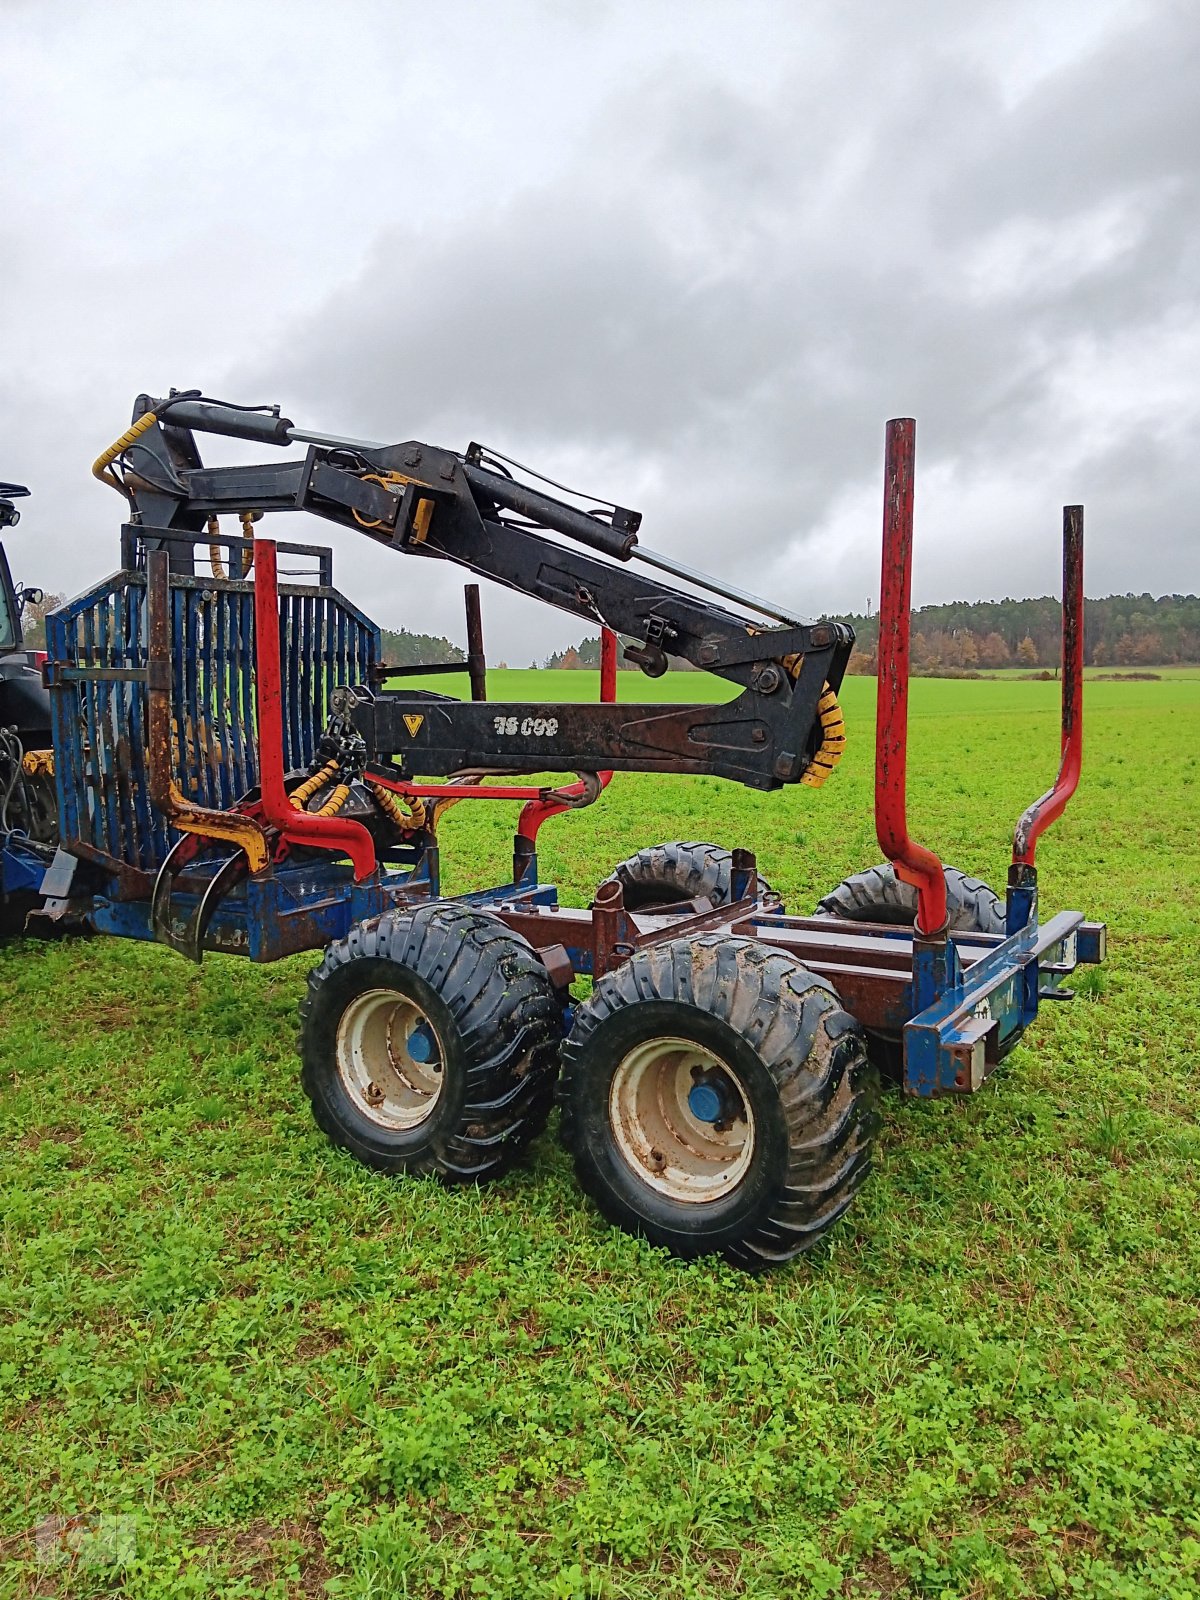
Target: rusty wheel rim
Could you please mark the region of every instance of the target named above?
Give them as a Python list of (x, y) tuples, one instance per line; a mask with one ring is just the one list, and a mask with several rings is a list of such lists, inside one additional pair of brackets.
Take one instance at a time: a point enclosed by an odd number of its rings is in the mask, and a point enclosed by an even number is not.
[(731, 1194), (748, 1172), (755, 1153), (754, 1113), (736, 1077), (719, 1056), (690, 1040), (666, 1037), (647, 1041), (628, 1052), (619, 1063), (609, 1089), (609, 1117), (614, 1139), (624, 1159), (643, 1181), (659, 1193), (681, 1203), (704, 1204)]
[(444, 1089), (444, 1048), (430, 1020), (420, 1006), (391, 989), (373, 989), (353, 999), (339, 1019), (335, 1048), (337, 1073), (345, 1091), (360, 1113), (376, 1124), (391, 1131), (409, 1131), (430, 1118)]

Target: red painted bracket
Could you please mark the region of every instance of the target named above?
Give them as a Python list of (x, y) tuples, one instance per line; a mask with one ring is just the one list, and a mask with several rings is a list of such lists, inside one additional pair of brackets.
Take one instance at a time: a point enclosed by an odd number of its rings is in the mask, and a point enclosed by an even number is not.
[(376, 870), (377, 863), (372, 836), (362, 824), (348, 818), (323, 818), (293, 808), (284, 784), (281, 665), (276, 542), (263, 539), (255, 541), (255, 582), (254, 586), (256, 685), (258, 716), (259, 772), (263, 815), (291, 845), (307, 845), (349, 857), (356, 881), (362, 881)]

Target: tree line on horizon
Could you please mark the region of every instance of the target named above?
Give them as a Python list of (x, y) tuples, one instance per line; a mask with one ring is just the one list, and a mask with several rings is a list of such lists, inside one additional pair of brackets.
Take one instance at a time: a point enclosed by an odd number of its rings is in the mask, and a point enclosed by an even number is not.
[[(954, 675), (1010, 667), (1057, 668), (1061, 654), (1061, 605), (1057, 599), (1045, 597), (930, 605), (912, 611), (911, 666), (915, 675)], [(1200, 662), (1200, 595), (1118, 595), (1085, 601), (1085, 664), (1092, 666), (1144, 667)], [(384, 661), (395, 667), (437, 663), (465, 663), (466, 652), (447, 638), (402, 628), (382, 630)], [(847, 670), (854, 675), (875, 673), (879, 623), (877, 614), (843, 614), (834, 619), (854, 626), (857, 641)], [(547, 657), (541, 666), (549, 670), (599, 670), (600, 638), (595, 633)], [(64, 596), (49, 593), (41, 605), (27, 607), (24, 622), (26, 648), (45, 648), (44, 613), (64, 604)], [(640, 670), (619, 655), (617, 664), (622, 671)], [(673, 669), (693, 670), (688, 663), (672, 657)]]
[[(1061, 602), (1051, 596), (1014, 600), (967, 602), (924, 606), (912, 611), (911, 668), (916, 675), (951, 675), (1008, 667), (1057, 668), (1061, 655)], [(1200, 595), (1124, 595), (1085, 600), (1084, 663), (1094, 666), (1152, 666), (1200, 662)], [(847, 670), (855, 674), (875, 673), (879, 626), (878, 614), (844, 614), (832, 619), (851, 624), (857, 641)], [(599, 669), (599, 635), (592, 635), (544, 660), (546, 669)], [(633, 664), (620, 660), (621, 669), (637, 670)], [(686, 663), (673, 658), (672, 667), (688, 667)]]
[[(1061, 660), (1062, 603), (1050, 595), (1020, 600), (965, 602), (924, 606), (912, 612), (911, 666), (916, 674), (932, 675), (1019, 666), (1030, 668), (1056, 668)], [(1084, 657), (1088, 666), (1150, 666), (1200, 662), (1200, 595), (1123, 595), (1085, 600)], [(848, 670), (853, 673), (875, 673), (880, 618), (876, 614), (841, 616), (856, 629), (856, 647)]]

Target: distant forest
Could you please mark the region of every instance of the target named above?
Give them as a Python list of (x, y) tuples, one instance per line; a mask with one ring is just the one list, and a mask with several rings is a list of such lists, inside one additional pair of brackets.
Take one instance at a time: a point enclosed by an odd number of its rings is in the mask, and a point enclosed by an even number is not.
[(383, 656), (386, 663), (393, 666), (406, 666), (448, 662), (465, 663), (466, 655), (462, 648), (443, 637), (428, 635), (403, 629), (397, 630), (382, 629)]
[[(1014, 666), (1054, 668), (1061, 657), (1061, 604), (1048, 596), (1030, 599), (926, 606), (913, 612), (912, 660), (915, 673), (931, 675)], [(1097, 666), (1144, 666), (1200, 662), (1200, 597), (1194, 595), (1153, 597), (1145, 594), (1085, 600), (1085, 664)], [(843, 616), (855, 628), (857, 643), (849, 671), (873, 674), (878, 638), (878, 616)]]
[[(1007, 667), (1056, 668), (1061, 656), (1061, 604), (1048, 596), (1038, 598), (925, 606), (913, 612), (912, 665), (916, 675), (952, 675)], [(1173, 595), (1156, 598), (1144, 593), (1085, 601), (1085, 660), (1087, 665), (1146, 666), (1200, 662), (1200, 595)], [(855, 674), (875, 673), (879, 616), (845, 615), (837, 618), (854, 626), (857, 644), (848, 669)], [(591, 636), (545, 660), (546, 668), (598, 668), (599, 636)]]

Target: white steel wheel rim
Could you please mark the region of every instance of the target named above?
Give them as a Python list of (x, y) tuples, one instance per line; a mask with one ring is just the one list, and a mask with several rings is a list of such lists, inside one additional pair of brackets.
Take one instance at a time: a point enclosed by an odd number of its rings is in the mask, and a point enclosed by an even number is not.
[(408, 1131), (430, 1118), (444, 1089), (444, 1052), (441, 1040), (424, 1010), (394, 989), (372, 989), (353, 999), (339, 1019), (335, 1047), (336, 1068), (341, 1084), (359, 1112), (379, 1126), (390, 1131)]
[[(748, 1173), (755, 1152), (755, 1122), (750, 1102), (727, 1064), (718, 1056), (688, 1039), (666, 1037), (649, 1040), (629, 1051), (618, 1064), (609, 1089), (609, 1118), (613, 1136), (622, 1156), (639, 1177), (658, 1193), (682, 1203), (705, 1204), (731, 1193)], [(727, 1114), (714, 1122), (695, 1115), (688, 1100), (697, 1083), (712, 1085), (720, 1092)]]

